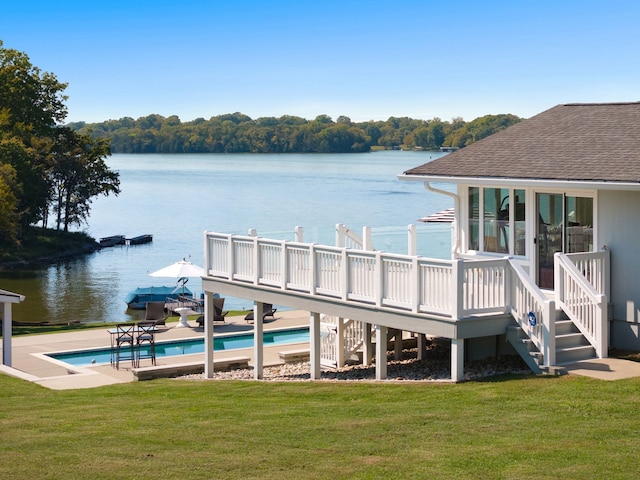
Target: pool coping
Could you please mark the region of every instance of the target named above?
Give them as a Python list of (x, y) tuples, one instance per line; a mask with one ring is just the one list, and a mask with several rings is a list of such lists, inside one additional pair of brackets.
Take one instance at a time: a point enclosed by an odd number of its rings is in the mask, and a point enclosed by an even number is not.
[[(12, 344), (13, 367), (1, 366), (0, 372), (35, 383), (51, 389), (66, 389), (89, 388), (135, 381), (133, 369), (130, 365), (117, 370), (109, 364), (86, 367), (76, 367), (47, 356), (48, 353), (86, 349), (110, 347), (110, 342), (105, 329), (93, 329), (57, 334), (29, 335), (14, 337)], [(279, 311), (276, 320), (264, 322), (264, 331), (309, 326), (309, 313), (302, 311)], [(160, 341), (170, 341), (203, 337), (203, 327), (177, 328), (177, 318), (175, 323), (170, 321), (158, 335)], [(244, 316), (228, 317), (224, 325), (214, 324), (214, 333), (253, 332), (253, 326), (244, 321)], [(283, 364), (277, 352), (289, 349), (299, 349), (304, 343), (292, 343), (265, 347), (264, 352), (264, 366)], [(171, 365), (190, 362), (189, 357), (204, 362), (204, 353), (197, 353), (182, 356), (164, 357), (157, 362), (163, 365)], [(253, 348), (216, 351), (215, 359), (243, 356), (253, 359)]]

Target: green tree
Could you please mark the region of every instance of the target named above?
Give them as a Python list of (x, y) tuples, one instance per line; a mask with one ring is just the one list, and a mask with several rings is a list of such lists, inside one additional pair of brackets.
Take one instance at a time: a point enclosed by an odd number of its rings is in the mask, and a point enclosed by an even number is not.
[(0, 163), (0, 244), (7, 246), (17, 245), (18, 241), (17, 235), (18, 231), (17, 198), (15, 194), (16, 174), (15, 170), (11, 165)]
[(66, 232), (70, 225), (79, 225), (86, 221), (90, 211), (91, 199), (97, 195), (120, 194), (118, 174), (108, 169), (104, 160), (110, 153), (108, 142), (103, 139), (93, 139), (87, 135), (81, 135), (65, 127), (57, 129), (56, 143), (53, 150), (50, 172), (53, 206), (56, 217), (56, 229), (60, 231), (61, 225)]

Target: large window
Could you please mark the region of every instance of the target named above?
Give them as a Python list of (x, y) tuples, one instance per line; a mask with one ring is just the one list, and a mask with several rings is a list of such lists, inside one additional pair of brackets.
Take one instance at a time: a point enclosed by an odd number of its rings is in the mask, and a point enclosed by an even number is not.
[(486, 188), (470, 187), (468, 193), (469, 208), (468, 243), (468, 249), (473, 250), (518, 255), (525, 255), (526, 251), (525, 194), (525, 190), (502, 188)]

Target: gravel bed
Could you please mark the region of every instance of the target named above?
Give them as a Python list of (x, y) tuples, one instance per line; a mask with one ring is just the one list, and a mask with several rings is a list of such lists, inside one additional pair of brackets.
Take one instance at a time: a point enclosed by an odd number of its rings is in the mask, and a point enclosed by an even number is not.
[[(402, 360), (395, 360), (392, 352), (388, 352), (387, 381), (451, 381), (450, 358), (450, 349), (438, 343), (432, 343), (428, 348), (426, 358), (422, 360), (417, 360), (417, 349), (404, 349)], [(481, 361), (469, 362), (465, 364), (465, 380), (475, 380), (503, 374), (530, 374), (531, 372), (521, 358), (517, 354), (490, 358)], [(310, 362), (298, 362), (263, 367), (263, 380), (270, 381), (301, 381), (310, 379)], [(322, 369), (320, 381), (324, 380), (367, 381), (375, 380), (375, 365), (367, 366), (356, 364), (337, 369)], [(202, 374), (181, 376), (176, 379), (201, 380), (253, 380), (253, 368), (214, 373), (213, 379), (205, 379)]]

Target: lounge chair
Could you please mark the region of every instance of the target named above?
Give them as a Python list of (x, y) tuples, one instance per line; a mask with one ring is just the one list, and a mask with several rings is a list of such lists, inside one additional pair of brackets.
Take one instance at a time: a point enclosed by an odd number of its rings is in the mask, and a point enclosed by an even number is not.
[[(274, 308), (272, 304), (264, 303), (263, 306), (263, 320), (264, 322), (267, 317), (271, 317), (274, 321), (275, 320), (275, 316), (274, 316), (278, 308)], [(251, 312), (245, 316), (245, 320), (248, 322), (254, 321), (254, 315), (253, 311)]]
[(168, 312), (165, 307), (165, 302), (161, 301), (152, 301), (148, 303), (147, 301), (145, 314), (144, 321), (154, 321), (156, 326), (163, 325), (161, 326), (166, 326), (166, 320), (169, 316)]
[[(214, 316), (213, 321), (219, 321), (224, 322), (226, 315), (230, 312), (226, 311), (223, 311), (224, 301), (226, 299), (222, 298), (214, 297), (213, 300), (214, 312)], [(204, 326), (204, 317), (205, 316), (201, 315), (196, 319), (196, 323), (200, 326)]]

